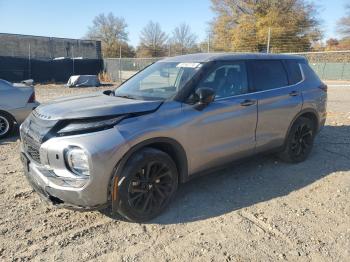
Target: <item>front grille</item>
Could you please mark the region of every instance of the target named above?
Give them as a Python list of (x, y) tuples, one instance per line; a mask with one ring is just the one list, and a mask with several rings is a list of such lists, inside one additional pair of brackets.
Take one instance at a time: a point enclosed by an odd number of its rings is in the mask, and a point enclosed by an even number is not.
[(26, 152), (31, 158), (33, 160), (38, 163), (42, 163), (40, 161), (40, 153), (39, 151), (40, 147), (40, 143), (36, 142), (27, 135), (26, 134), (22, 136), (23, 144), (23, 145)]
[(22, 125), (21, 130), (21, 137), (23, 145), (24, 150), (31, 159), (36, 162), (40, 164), (40, 145), (44, 142), (44, 138), (55, 124), (58, 122), (56, 121), (40, 119), (33, 114), (31, 114)]

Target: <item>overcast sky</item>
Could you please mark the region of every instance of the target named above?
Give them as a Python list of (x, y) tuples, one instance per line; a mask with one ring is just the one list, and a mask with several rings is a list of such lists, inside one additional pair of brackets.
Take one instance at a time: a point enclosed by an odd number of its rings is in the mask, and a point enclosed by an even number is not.
[[(101, 0), (97, 1), (71, 0), (48, 0), (44, 1), (36, 0), (0, 0), (0, 33), (12, 33), (73, 38), (80, 38), (85, 35), (88, 27), (92, 22), (93, 18), (98, 14), (112, 12), (116, 15), (124, 17), (128, 25), (129, 38), (132, 45), (137, 45), (139, 41), (139, 34), (146, 23), (150, 20), (160, 23), (163, 30), (170, 34), (174, 27), (183, 22), (187, 22), (202, 41), (206, 38), (206, 31), (208, 27), (208, 22), (212, 19), (213, 14), (210, 8), (210, 0)], [(344, 6), (350, 0), (319, 0), (315, 1), (320, 8), (320, 17), (323, 21), (322, 29), (325, 31), (325, 38), (337, 37), (336, 30), (336, 21), (345, 14)]]

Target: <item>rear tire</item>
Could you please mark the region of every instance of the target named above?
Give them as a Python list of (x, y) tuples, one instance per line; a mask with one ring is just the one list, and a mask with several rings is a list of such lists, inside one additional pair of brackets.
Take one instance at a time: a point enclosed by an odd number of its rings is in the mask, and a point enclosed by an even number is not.
[[(145, 222), (157, 216), (167, 207), (174, 196), (178, 186), (178, 174), (176, 166), (174, 162), (169, 155), (162, 151), (151, 148), (144, 148), (132, 155), (123, 168), (121, 175), (118, 179), (118, 185), (112, 185), (118, 187), (117, 192), (118, 192), (117, 203), (112, 205), (117, 208), (118, 213), (125, 218), (134, 222)], [(111, 192), (116, 192), (115, 188), (112, 188)]]
[(299, 117), (294, 123), (291, 128), (285, 143), (285, 147), (284, 151), (280, 153), (279, 157), (284, 161), (291, 163), (297, 163), (302, 162), (307, 159), (312, 149), (315, 135), (315, 126), (312, 120), (304, 117)]
[(0, 112), (0, 139), (3, 138), (7, 137), (10, 133), (11, 134), (14, 128), (14, 121), (11, 115), (8, 114), (4, 112)]

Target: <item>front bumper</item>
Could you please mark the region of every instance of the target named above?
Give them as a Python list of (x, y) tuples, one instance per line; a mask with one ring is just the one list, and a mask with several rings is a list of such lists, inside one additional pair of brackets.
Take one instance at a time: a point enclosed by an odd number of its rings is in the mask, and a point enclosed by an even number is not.
[[(83, 210), (100, 209), (108, 204), (109, 185), (115, 168), (120, 159), (127, 152), (128, 147), (116, 127), (111, 129), (103, 131), (88, 134), (54, 138), (50, 139), (41, 145), (40, 152), (41, 164), (37, 163), (27, 155), (22, 144), (22, 151), (21, 156), (27, 179), (34, 189), (43, 199), (48, 201), (57, 206)], [(88, 152), (89, 160), (90, 178), (86, 184), (78, 188), (60, 184), (55, 182), (59, 178), (73, 176), (66, 167), (64, 159), (64, 150), (70, 146), (77, 146)]]
[[(31, 186), (38, 194), (44, 201), (57, 207), (68, 208), (78, 210), (93, 210), (102, 208), (106, 205), (89, 206), (85, 206), (77, 205), (70, 203), (69, 199), (73, 198), (77, 198), (78, 196), (77, 192), (74, 192), (66, 190), (58, 190), (54, 188), (49, 186), (50, 183), (47, 178), (45, 178), (39, 170), (31, 165), (29, 165), (28, 169), (25, 169), (24, 172), (27, 180)], [(24, 155), (22, 155), (22, 159), (27, 157)], [(26, 165), (27, 163), (23, 161), (23, 164)]]

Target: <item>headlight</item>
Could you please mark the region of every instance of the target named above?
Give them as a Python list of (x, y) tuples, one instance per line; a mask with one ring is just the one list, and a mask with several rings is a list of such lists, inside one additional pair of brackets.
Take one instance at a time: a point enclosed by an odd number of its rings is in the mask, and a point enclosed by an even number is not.
[(67, 150), (65, 154), (66, 163), (67, 163), (69, 169), (76, 175), (80, 177), (86, 177), (90, 175), (89, 170), (88, 156), (87, 155), (84, 150), (78, 147), (72, 147)]
[(82, 120), (74, 122), (74, 121), (70, 123), (60, 130), (57, 133), (62, 135), (65, 134), (72, 134), (76, 132), (90, 132), (102, 130), (108, 128), (110, 128), (114, 126), (124, 118), (126, 116), (121, 116), (117, 117), (108, 119), (91, 121), (92, 120)]

